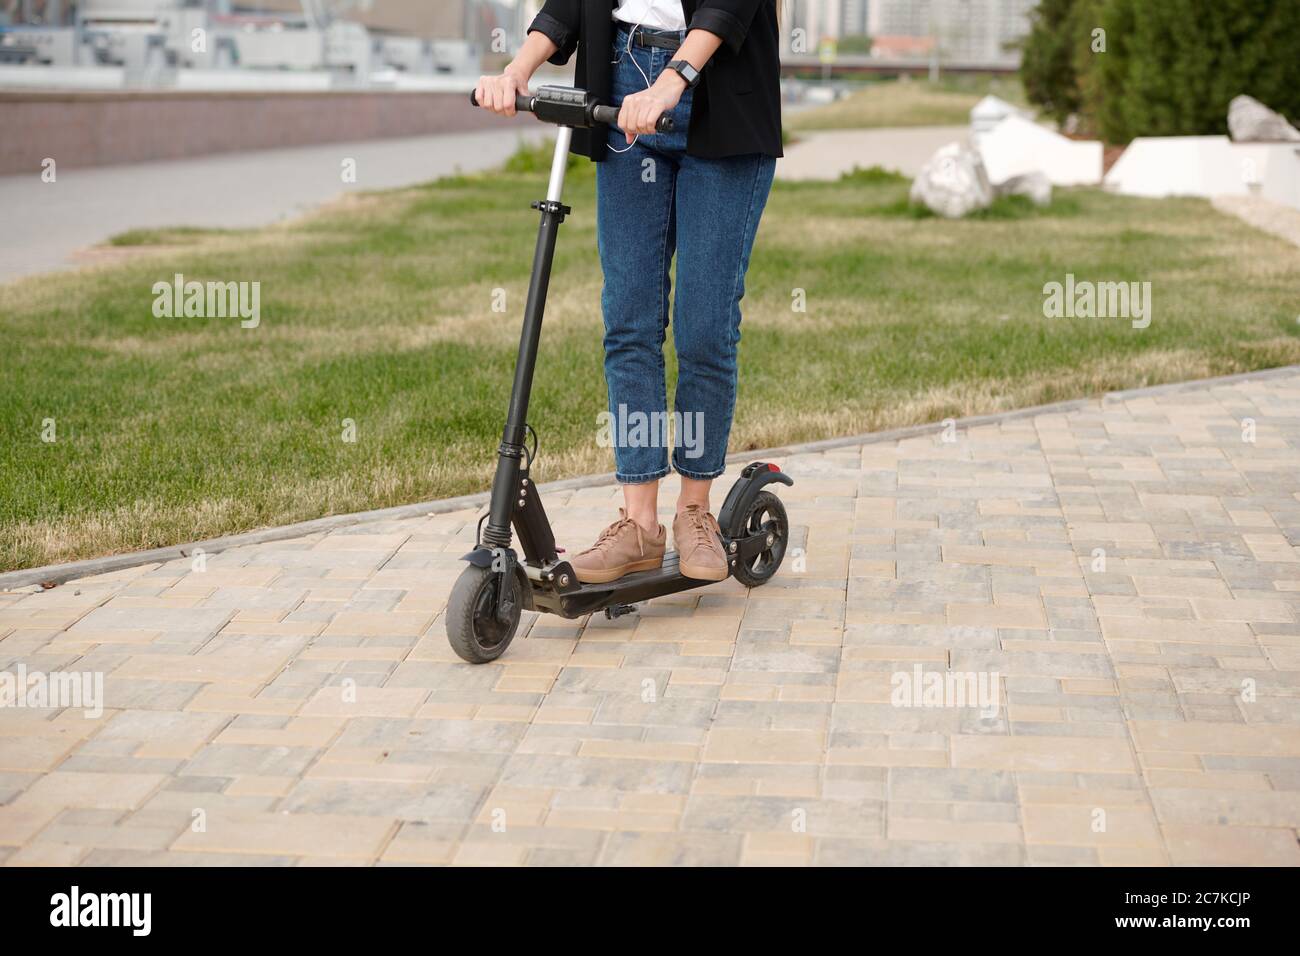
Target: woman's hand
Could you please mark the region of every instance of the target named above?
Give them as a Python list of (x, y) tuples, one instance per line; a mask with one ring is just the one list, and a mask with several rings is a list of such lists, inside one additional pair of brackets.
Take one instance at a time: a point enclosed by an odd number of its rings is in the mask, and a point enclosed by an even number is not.
[(665, 71), (649, 89), (625, 97), (619, 112), (618, 126), (626, 134), (627, 144), (631, 144), (637, 135), (655, 133), (658, 119), (676, 107), (685, 89), (685, 82), (676, 71)]
[(529, 93), (528, 84), (530, 77), (509, 65), (500, 76), (481, 76), (476, 88), (476, 98), (480, 107), (511, 118), (516, 115), (516, 95)]

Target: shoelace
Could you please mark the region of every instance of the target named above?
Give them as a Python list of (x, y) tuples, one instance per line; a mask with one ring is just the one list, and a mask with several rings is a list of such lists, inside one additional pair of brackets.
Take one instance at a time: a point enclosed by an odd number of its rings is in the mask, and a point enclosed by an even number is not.
[(627, 517), (623, 517), (602, 531), (594, 546), (581, 553), (586, 554), (600, 551), (603, 547), (613, 543), (623, 528), (630, 525), (637, 531), (638, 552), (644, 553), (642, 530), (633, 520)]
[(695, 543), (700, 546), (710, 544), (716, 540), (716, 526), (711, 515), (702, 511), (698, 505), (688, 505), (683, 513), (687, 518), (687, 522), (695, 536)]

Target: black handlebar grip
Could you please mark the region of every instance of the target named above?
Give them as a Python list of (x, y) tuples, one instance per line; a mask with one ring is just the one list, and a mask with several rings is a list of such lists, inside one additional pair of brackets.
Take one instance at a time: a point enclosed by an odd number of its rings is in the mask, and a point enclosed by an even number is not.
[[(618, 107), (606, 106), (596, 106), (593, 110), (593, 119), (599, 123), (616, 127), (619, 111)], [(656, 124), (657, 131), (661, 133), (672, 132), (676, 126), (671, 116), (665, 114), (660, 117)]]
[[(522, 112), (532, 112), (534, 105), (534, 97), (523, 94), (516, 94), (516, 110)], [(475, 108), (480, 105), (477, 99), (476, 90), (470, 92), (470, 102)]]
[[(598, 105), (592, 108), (591, 118), (598, 123), (616, 127), (619, 114), (619, 108), (610, 106)], [(516, 94), (516, 110), (520, 112), (533, 112), (537, 99), (533, 96), (522, 94)], [(671, 116), (665, 114), (660, 117), (656, 124), (657, 131), (661, 133), (672, 132), (675, 128), (675, 123)], [(470, 92), (470, 101), (473, 106), (478, 107), (477, 90)]]

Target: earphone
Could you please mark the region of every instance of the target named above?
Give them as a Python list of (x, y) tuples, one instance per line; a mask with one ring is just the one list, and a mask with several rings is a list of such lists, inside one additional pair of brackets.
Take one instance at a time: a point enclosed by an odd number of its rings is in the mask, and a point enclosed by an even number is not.
[[(628, 31), (628, 40), (625, 52), (631, 59), (631, 61), (641, 75), (646, 85), (646, 90), (650, 89), (652, 85), (649, 77), (636, 60), (632, 52), (632, 46), (636, 31), (640, 29), (653, 11), (657, 0), (650, 0), (639, 22)], [(633, 142), (623, 149), (618, 149), (612, 146), (608, 147), (612, 151), (620, 154), (630, 151), (637, 143), (641, 134), (637, 134), (634, 138)], [(616, 60), (611, 64), (616, 64), (620, 61)]]

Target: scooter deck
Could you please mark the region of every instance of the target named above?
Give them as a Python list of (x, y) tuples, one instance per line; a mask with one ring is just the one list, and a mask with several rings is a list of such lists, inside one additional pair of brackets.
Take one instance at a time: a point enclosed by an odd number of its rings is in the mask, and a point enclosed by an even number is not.
[(576, 618), (616, 604), (630, 604), (719, 582), (684, 577), (680, 572), (677, 552), (670, 551), (665, 554), (664, 563), (659, 569), (631, 573), (613, 582), (581, 585), (578, 589), (563, 594), (534, 583), (532, 595), (536, 609), (569, 618)]

